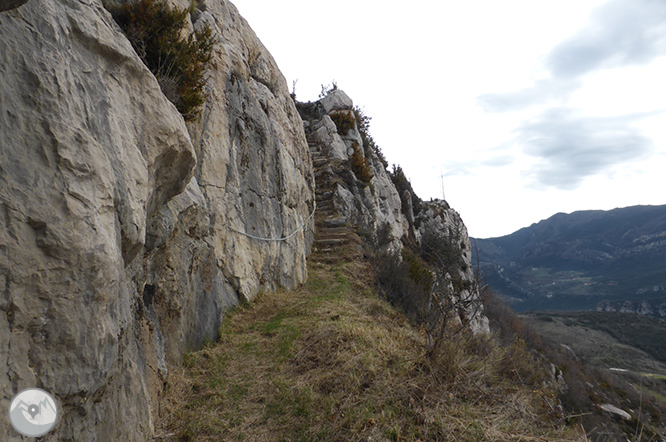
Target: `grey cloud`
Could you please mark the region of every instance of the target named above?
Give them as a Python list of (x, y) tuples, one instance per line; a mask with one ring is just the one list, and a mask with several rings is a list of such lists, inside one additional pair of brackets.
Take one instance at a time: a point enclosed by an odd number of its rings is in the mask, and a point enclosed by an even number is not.
[(553, 48), (546, 60), (546, 66), (555, 78), (570, 78), (579, 76), (596, 69), (639, 64), (644, 64), (661, 55), (666, 54), (666, 3), (662, 0), (611, 0), (598, 8), (592, 13), (588, 24), (577, 33)]
[(488, 112), (501, 112), (521, 110), (537, 105), (564, 98), (581, 86), (580, 77), (595, 70), (649, 63), (655, 58), (666, 54), (666, 0), (610, 0), (593, 11), (587, 24), (579, 31), (553, 48), (545, 59), (545, 66), (551, 78), (537, 81), (532, 87), (517, 91), (481, 95), (477, 99), (479, 104)]
[(613, 117), (581, 117), (566, 109), (560, 108), (546, 111), (534, 118), (523, 123), (516, 131), (516, 142), (521, 145), (525, 153), (537, 159), (537, 166), (526, 174), (539, 186), (556, 187), (563, 189), (576, 189), (585, 178), (611, 169), (616, 165), (629, 162), (647, 155), (653, 150), (653, 143), (631, 124), (656, 113), (644, 113)]
[[(443, 177), (458, 176), (474, 176), (478, 174), (473, 170), (483, 167), (501, 167), (509, 165), (515, 162), (515, 157), (510, 154), (501, 154), (486, 158), (478, 159), (465, 162), (448, 162), (443, 165), (445, 171), (442, 175)], [(485, 151), (491, 153), (496, 150), (495, 149)]]
[(482, 160), (478, 164), (489, 167), (501, 167), (506, 166), (511, 164), (515, 161), (515, 157), (512, 155), (502, 155)]
[(495, 93), (485, 94), (477, 97), (478, 104), (482, 106), (486, 112), (501, 112), (521, 110), (536, 105), (556, 99), (564, 99), (572, 92), (580, 87), (580, 82), (576, 81), (562, 81), (558, 79), (546, 79), (537, 81), (533, 87), (527, 88), (521, 90), (504, 93)]
[(474, 175), (474, 173), (465, 168), (459, 167), (452, 170), (446, 171), (448, 172), (443, 173), (442, 177), (459, 176), (469, 176)]

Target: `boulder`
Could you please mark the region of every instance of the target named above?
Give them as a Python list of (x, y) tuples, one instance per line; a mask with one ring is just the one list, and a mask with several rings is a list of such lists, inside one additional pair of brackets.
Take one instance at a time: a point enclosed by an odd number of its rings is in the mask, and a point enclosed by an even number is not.
[(337, 89), (330, 92), (324, 97), (319, 101), (325, 113), (329, 114), (335, 111), (345, 111), (353, 109), (353, 102), (345, 92), (339, 89)]

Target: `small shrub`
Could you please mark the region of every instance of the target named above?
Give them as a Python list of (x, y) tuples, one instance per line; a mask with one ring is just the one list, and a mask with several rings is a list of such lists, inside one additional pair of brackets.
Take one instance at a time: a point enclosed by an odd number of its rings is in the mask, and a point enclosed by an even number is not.
[[(429, 288), (426, 280), (416, 281), (412, 275), (420, 273), (407, 259), (400, 260), (400, 256), (389, 253), (381, 253), (373, 257), (373, 266), (376, 270), (376, 281), (383, 295), (392, 304), (401, 309), (406, 316), (418, 325), (424, 321), (423, 313), (429, 297)], [(403, 248), (403, 255), (409, 255)], [(411, 255), (416, 260), (416, 255)]]
[(466, 264), (463, 257), (463, 253), (459, 245), (461, 242), (461, 231), (452, 231), (449, 236), (443, 234), (432, 228), (428, 228), (423, 232), (421, 241), (422, 255), (426, 262), (449, 273), (453, 279), (454, 286), (458, 292), (470, 288), (468, 287), (456, 286), (456, 283), (463, 284), (463, 281), (458, 277), (460, 270), (466, 271)]
[(354, 151), (351, 158), (351, 164), (352, 170), (358, 179), (367, 185), (369, 184), (374, 176), (370, 168), (367, 158), (364, 158), (362, 155), (357, 142), (355, 142), (353, 146)]
[(392, 234), (391, 226), (388, 222), (384, 222), (376, 231), (375, 235), (371, 235), (371, 239), (374, 245), (377, 249), (385, 247), (395, 239)]
[(127, 3), (117, 7), (108, 7), (115, 20), (124, 32), (141, 59), (156, 77), (164, 94), (177, 108), (187, 121), (195, 118), (206, 99), (204, 71), (212, 58), (214, 39), (210, 28), (206, 26), (187, 37), (182, 36), (187, 21), (188, 9), (181, 10), (171, 7), (165, 0), (141, 0)]
[(325, 97), (330, 93), (339, 89), (336, 81), (334, 80), (333, 79), (330, 85), (321, 85), (321, 91), (318, 97), (320, 99)]
[(367, 157), (371, 151), (374, 152), (377, 157), (382, 164), (385, 170), (388, 168), (388, 162), (380, 148), (375, 142), (371, 135), (369, 130), (371, 118), (366, 115), (360, 107), (356, 106), (353, 109), (354, 116), (356, 121), (356, 124), (362, 139), (363, 147)]
[(349, 131), (355, 128), (356, 121), (351, 112), (337, 111), (330, 114), (331, 119), (332, 119), (336, 126), (337, 132), (342, 136), (348, 135)]
[[(392, 171), (389, 171), (389, 175), (402, 200), (403, 191), (408, 191), (411, 196), (414, 215), (418, 214), (423, 208), (423, 201), (418, 197), (413, 189), (409, 180), (406, 176), (401, 166), (393, 164)], [(402, 210), (404, 214), (406, 210), (405, 201), (402, 201), (403, 205)]]

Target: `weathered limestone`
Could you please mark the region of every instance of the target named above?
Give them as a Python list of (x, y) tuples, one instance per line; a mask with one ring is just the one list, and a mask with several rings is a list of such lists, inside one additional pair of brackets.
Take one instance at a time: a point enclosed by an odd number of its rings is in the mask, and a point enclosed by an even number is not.
[[(112, 440), (145, 441), (152, 432), (159, 393), (168, 377), (169, 366), (184, 352), (216, 337), (223, 311), (243, 299), (250, 299), (260, 290), (294, 286), (306, 279), (305, 259), (312, 240), (313, 174), (303, 130), (285, 81), (271, 57), (230, 2), (198, 3), (192, 26), (210, 23), (219, 39), (208, 85), (210, 98), (200, 118), (187, 127), (173, 105), (163, 96), (155, 79), (98, 0), (36, 0), (0, 16), (0, 131), (4, 138), (0, 155), (0, 365), (0, 407), (7, 407), (12, 396), (23, 388), (38, 386), (54, 394), (62, 416), (49, 437), (59, 440)], [(0, 440), (21, 440), (6, 420), (0, 420)], [(236, 231), (272, 240), (295, 234), (285, 241), (259, 241)]]
[[(401, 211), (401, 202), (400, 197), (387, 172), (374, 152), (370, 151), (367, 159), (371, 171), (374, 176), (369, 185), (363, 183), (350, 171), (348, 165), (335, 189), (333, 199), (336, 209), (345, 216), (348, 221), (371, 232), (375, 232), (385, 225), (389, 225), (389, 230), (393, 240), (390, 247), (395, 250), (400, 250), (400, 238), (408, 234), (409, 224), (406, 217)], [(351, 112), (354, 102), (340, 89), (331, 92), (315, 104), (311, 103), (312, 107), (325, 112), (319, 119), (316, 111), (314, 117), (306, 122), (306, 129), (313, 143), (319, 143), (327, 157), (332, 161), (349, 162), (356, 146), (364, 157), (363, 141), (357, 127), (344, 134), (339, 134), (330, 114), (337, 112)], [(335, 174), (330, 169), (329, 174)]]
[[(316, 103), (300, 103), (299, 108), (305, 121), (306, 132), (312, 145), (318, 147), (330, 164), (322, 170), (326, 177), (320, 177), (323, 181), (337, 183), (330, 191), (336, 211), (343, 215), (343, 221), (359, 227), (371, 235), (378, 236), (388, 234), (389, 242), (386, 247), (389, 252), (400, 254), (404, 240), (420, 242), (423, 234), (427, 231), (443, 237), (452, 239), (461, 254), (461, 267), (442, 277), (442, 290), (449, 296), (457, 297), (452, 303), (459, 306), (457, 316), (476, 333), (489, 333), (489, 323), (481, 308), (480, 297), (471, 260), (471, 247), (467, 230), (460, 216), (444, 201), (437, 200), (426, 203), (416, 215), (409, 191), (404, 191), (402, 200), (388, 173), (374, 151), (364, 152), (362, 136), (355, 127), (346, 134), (340, 134), (330, 116), (336, 112), (349, 112), (353, 110), (353, 101), (341, 90), (334, 90)], [(355, 145), (367, 159), (370, 170), (374, 176), (367, 185), (361, 182), (351, 170), (351, 159)], [(462, 282), (461, 286), (470, 286), (462, 290), (455, 290), (450, 282), (454, 278)]]
[(474, 267), (471, 261), (471, 245), (467, 229), (458, 213), (450, 207), (445, 200), (434, 200), (423, 203), (425, 207), (416, 216), (416, 224), (419, 225), (418, 231), (421, 238), (428, 232), (433, 232), (446, 238), (450, 238), (456, 247), (460, 250), (463, 264), (456, 275), (450, 275), (470, 284), (472, 288), (462, 290), (457, 294), (453, 304), (459, 304), (459, 316), (470, 328), (475, 334), (490, 334), (488, 319), (480, 308), (482, 304), (478, 302), (481, 296), (475, 283)]
[(344, 91), (337, 89), (330, 92), (324, 97), (319, 101), (326, 115), (335, 111), (339, 111), (350, 110), (353, 108), (353, 102)]

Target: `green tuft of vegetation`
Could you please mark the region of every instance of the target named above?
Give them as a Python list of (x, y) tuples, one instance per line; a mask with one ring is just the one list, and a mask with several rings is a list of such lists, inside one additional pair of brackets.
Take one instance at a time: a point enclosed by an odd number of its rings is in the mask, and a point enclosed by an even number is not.
[(141, 59), (156, 77), (165, 96), (175, 105), (186, 121), (196, 118), (207, 97), (204, 87), (206, 82), (204, 74), (213, 54), (214, 40), (211, 29), (206, 25), (185, 38), (183, 35), (189, 12), (188, 8), (181, 10), (172, 7), (164, 0), (140, 0), (126, 3), (121, 6), (107, 7)]
[(372, 179), (374, 176), (368, 163), (368, 159), (363, 157), (360, 150), (357, 142), (354, 142), (353, 147), (354, 152), (351, 157), (351, 164), (352, 170), (356, 176), (360, 181), (366, 185), (370, 184)]

